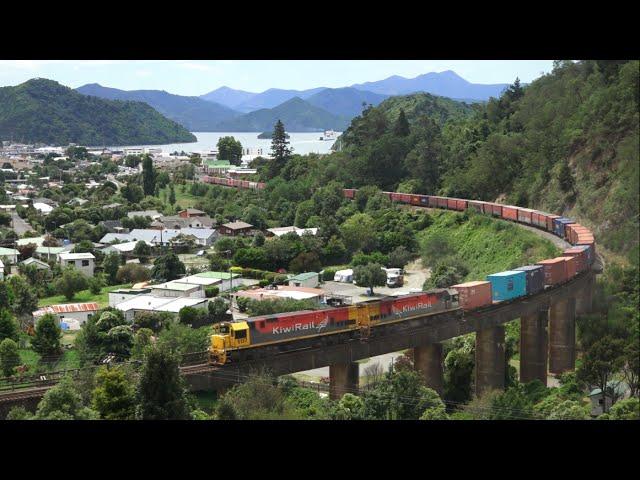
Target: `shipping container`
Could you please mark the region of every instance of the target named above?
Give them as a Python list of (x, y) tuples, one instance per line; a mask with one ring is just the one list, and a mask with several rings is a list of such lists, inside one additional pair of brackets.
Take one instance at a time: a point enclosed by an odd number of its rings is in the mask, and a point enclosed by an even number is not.
[(587, 266), (587, 270), (592, 265), (595, 258), (594, 251), (592, 247), (592, 245), (576, 245), (572, 248), (581, 249), (582, 249), (584, 253), (585, 259)]
[(484, 213), (483, 204), (485, 202), (477, 201), (468, 201), (468, 207), (475, 210), (480, 213)]
[(518, 221), (518, 209), (515, 207), (506, 206), (502, 206), (502, 218), (514, 221)]
[(571, 279), (577, 274), (578, 261), (576, 257), (572, 256), (564, 256), (565, 262), (565, 269), (567, 281)]
[(542, 265), (544, 270), (544, 279), (545, 287), (562, 283), (566, 280), (566, 270), (564, 257), (555, 257), (557, 258), (544, 260), (537, 262), (538, 265)]
[(429, 196), (428, 199), (428, 204), (430, 208), (438, 208), (438, 197), (434, 196)]
[(484, 202), (483, 205), (483, 213), (490, 215), (493, 215), (494, 213), (494, 209), (493, 211), (494, 206), (495, 205), (489, 202)]
[(498, 204), (492, 204), (492, 213), (493, 215), (498, 217), (502, 217), (503, 207), (502, 205)]
[(524, 208), (518, 208), (518, 221), (522, 223), (528, 224), (532, 224), (533, 222), (532, 218), (533, 210)]
[(565, 227), (576, 222), (566, 217), (561, 217), (553, 220), (553, 231), (555, 235), (562, 238), (566, 238)]
[(462, 211), (466, 210), (467, 206), (467, 201), (465, 200), (456, 199), (456, 209), (460, 211)]
[(544, 290), (544, 269), (542, 265), (529, 265), (527, 266), (520, 267), (513, 269), (516, 271), (524, 271), (526, 275), (526, 290), (528, 295), (533, 295), (543, 290)]
[(446, 209), (448, 204), (447, 199), (446, 197), (437, 197), (437, 207), (440, 208)]
[(430, 205), (430, 197), (425, 195), (419, 195), (419, 203), (421, 206), (425, 206), (425, 207)]
[(548, 219), (548, 214), (543, 212), (537, 212), (538, 214), (538, 223), (536, 223), (537, 226), (543, 229), (547, 229)]
[(578, 273), (582, 272), (588, 268), (588, 261), (587, 254), (584, 248), (580, 247), (574, 247), (567, 249), (563, 252), (562, 256), (567, 257), (572, 257), (576, 258), (576, 269)]
[(447, 209), (454, 210), (456, 210), (457, 206), (457, 202), (455, 198), (448, 198), (446, 199), (447, 203)]
[(492, 297), (493, 301), (505, 301), (527, 295), (526, 284), (526, 273), (523, 271), (510, 270), (489, 275), (485, 278), (491, 282)]
[(547, 217), (547, 225), (546, 227), (548, 231), (553, 232), (553, 224), (554, 220), (560, 218), (560, 216), (552, 214), (548, 214)]
[(470, 310), (482, 307), (482, 306), (491, 305), (492, 303), (491, 283), (487, 281), (473, 281), (452, 286), (451, 288), (456, 290), (459, 294), (459, 303), (460, 307), (466, 310)]

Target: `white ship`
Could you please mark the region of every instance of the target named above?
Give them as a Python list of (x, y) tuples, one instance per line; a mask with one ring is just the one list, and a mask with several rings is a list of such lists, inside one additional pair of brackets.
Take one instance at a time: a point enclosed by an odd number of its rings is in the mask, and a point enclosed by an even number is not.
[(320, 137), (319, 140), (326, 141), (334, 141), (336, 138), (336, 132), (335, 132), (332, 130), (325, 130), (323, 136)]

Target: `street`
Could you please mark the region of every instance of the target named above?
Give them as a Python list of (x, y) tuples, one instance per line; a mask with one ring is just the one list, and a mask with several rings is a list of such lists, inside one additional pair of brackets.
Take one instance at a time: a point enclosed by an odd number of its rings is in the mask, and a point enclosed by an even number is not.
[(20, 237), (27, 231), (33, 231), (33, 228), (16, 213), (17, 212), (12, 212), (12, 227), (15, 231)]

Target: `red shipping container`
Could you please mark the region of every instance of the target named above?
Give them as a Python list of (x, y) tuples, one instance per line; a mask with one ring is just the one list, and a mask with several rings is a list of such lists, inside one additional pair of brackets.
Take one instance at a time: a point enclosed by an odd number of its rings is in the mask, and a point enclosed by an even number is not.
[(493, 204), (493, 212), (492, 212), (494, 216), (502, 217), (502, 213), (503, 209), (502, 205), (498, 204)]
[(483, 213), (491, 215), (493, 215), (493, 204), (488, 202), (484, 202), (483, 205)]
[(456, 200), (456, 209), (460, 211), (462, 211), (466, 210), (467, 206), (467, 201), (465, 200)]
[(541, 212), (537, 212), (538, 218), (538, 223), (535, 224), (539, 227), (545, 229), (547, 228), (548, 220), (548, 214)]
[(446, 202), (447, 202), (446, 208), (450, 209), (451, 210), (455, 210), (457, 205), (456, 199), (450, 198), (446, 198)]
[(474, 281), (452, 286), (452, 288), (458, 291), (459, 295), (459, 303), (460, 307), (466, 310), (470, 310), (492, 304), (492, 299), (491, 282), (487, 281)]
[(555, 257), (557, 258), (544, 260), (537, 262), (538, 265), (543, 265), (544, 273), (544, 281), (545, 285), (555, 285), (564, 282), (566, 279), (566, 266), (565, 257)]
[(503, 206), (502, 209), (502, 218), (511, 220), (516, 221), (518, 220), (518, 209), (514, 207)]
[(558, 215), (549, 214), (548, 216), (547, 214), (547, 223), (546, 227), (548, 231), (553, 232), (553, 220), (561, 217)]
[(446, 209), (448, 204), (447, 199), (446, 197), (438, 197), (437, 204), (439, 209), (440, 208)]
[(577, 258), (573, 256), (564, 256), (565, 262), (565, 269), (566, 279), (569, 280), (573, 278), (577, 274), (577, 270), (578, 266)]
[(530, 209), (520, 208), (518, 210), (518, 221), (524, 223), (528, 224), (532, 224), (532, 218), (533, 210)]
[(429, 204), (428, 202), (429, 207), (433, 208), (437, 208), (438, 206), (438, 197), (433, 196), (429, 196), (428, 199)]
[(581, 272), (587, 269), (588, 260), (586, 253), (583, 249), (577, 248), (570, 248), (563, 252), (562, 256), (567, 257), (575, 257), (577, 264), (576, 266), (577, 272)]

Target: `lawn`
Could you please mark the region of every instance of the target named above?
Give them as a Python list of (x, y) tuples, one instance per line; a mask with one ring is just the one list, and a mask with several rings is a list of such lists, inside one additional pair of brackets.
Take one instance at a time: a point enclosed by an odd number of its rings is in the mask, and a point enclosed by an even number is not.
[(100, 308), (108, 307), (108, 296), (109, 292), (123, 288), (130, 288), (131, 284), (121, 284), (118, 285), (103, 287), (101, 293), (96, 295), (92, 294), (89, 290), (82, 290), (75, 295), (73, 299), (69, 300), (63, 295), (57, 295), (40, 299), (38, 305), (40, 307), (56, 304), (75, 303), (96, 302)]
[[(178, 184), (174, 184), (174, 189), (176, 200), (176, 204), (183, 208), (192, 208), (198, 201), (202, 199), (201, 197), (197, 197), (192, 195), (186, 191), (182, 191), (183, 188), (188, 189), (189, 185), (188, 184), (182, 185)], [(159, 191), (159, 197), (165, 204), (169, 204), (168, 200), (169, 196), (169, 186), (167, 186)]]

